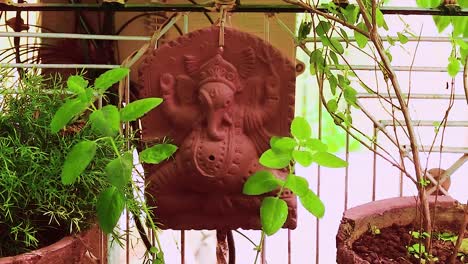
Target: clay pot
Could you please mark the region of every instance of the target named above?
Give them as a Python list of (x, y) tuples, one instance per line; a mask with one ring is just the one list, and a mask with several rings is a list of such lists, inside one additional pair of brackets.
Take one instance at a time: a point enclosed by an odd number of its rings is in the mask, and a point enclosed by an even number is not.
[[(105, 252), (101, 252), (101, 233), (97, 227), (93, 227), (87, 231), (76, 235), (66, 237), (51, 245), (35, 250), (31, 252), (15, 256), (0, 258), (0, 264), (96, 264), (101, 263), (101, 256), (106, 256)], [(106, 241), (102, 241), (106, 245)]]
[[(416, 206), (416, 197), (400, 197), (398, 198), (392, 198), (373, 202), (358, 206), (345, 211), (339, 227), (336, 239), (337, 249), (337, 264), (371, 264), (357, 255), (352, 248), (353, 243), (362, 235), (369, 230), (369, 226), (374, 226), (380, 229), (394, 225), (405, 226), (411, 224), (418, 225), (420, 216)], [(462, 223), (464, 214), (463, 207), (452, 198), (440, 195), (437, 199), (436, 210), (437, 228), (444, 229), (448, 229), (459, 228)], [(431, 209), (433, 212), (435, 196), (430, 196)]]

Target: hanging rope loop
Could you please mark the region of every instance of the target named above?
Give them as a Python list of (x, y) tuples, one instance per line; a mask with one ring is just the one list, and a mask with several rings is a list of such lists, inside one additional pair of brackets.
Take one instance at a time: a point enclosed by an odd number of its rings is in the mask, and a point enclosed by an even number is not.
[(219, 46), (221, 50), (224, 46), (224, 32), (226, 20), (227, 14), (227, 9), (223, 6), (221, 6), (220, 12), (219, 27), (220, 25), (219, 36)]
[(234, 8), (236, 4), (236, 0), (214, 0), (215, 6), (217, 9), (221, 11), (223, 9), (230, 10)]

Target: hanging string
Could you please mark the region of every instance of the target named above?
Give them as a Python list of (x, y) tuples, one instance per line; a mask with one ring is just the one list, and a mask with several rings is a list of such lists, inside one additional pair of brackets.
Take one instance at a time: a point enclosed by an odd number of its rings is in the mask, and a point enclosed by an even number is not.
[(219, 40), (219, 46), (221, 50), (223, 49), (225, 44), (224, 41), (224, 32), (226, 20), (227, 12), (225, 6), (221, 6), (220, 13), (221, 13), (219, 23), (220, 23)]
[(234, 8), (236, 4), (236, 0), (215, 0), (214, 3), (215, 3), (215, 7), (219, 10), (221, 10), (223, 7), (228, 9), (229, 10), (233, 9)]

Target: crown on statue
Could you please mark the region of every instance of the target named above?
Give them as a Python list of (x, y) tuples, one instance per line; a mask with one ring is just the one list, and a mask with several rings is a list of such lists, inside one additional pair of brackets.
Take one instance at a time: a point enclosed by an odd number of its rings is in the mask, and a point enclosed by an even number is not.
[(241, 87), (240, 86), (239, 75), (236, 67), (227, 61), (218, 53), (216, 56), (206, 62), (201, 66), (199, 70), (200, 86), (206, 83), (211, 82), (221, 82), (225, 84), (230, 87), (234, 91), (239, 91)]

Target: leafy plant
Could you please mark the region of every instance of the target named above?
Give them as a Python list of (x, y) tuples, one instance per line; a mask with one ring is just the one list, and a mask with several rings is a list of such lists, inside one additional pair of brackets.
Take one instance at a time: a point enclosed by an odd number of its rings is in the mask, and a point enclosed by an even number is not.
[[(437, 185), (436, 180), (425, 173), (424, 165), (420, 155), (418, 138), (411, 115), (410, 100), (403, 92), (403, 88), (393, 67), (391, 47), (397, 45), (404, 46), (413, 38), (417, 37), (403, 19), (404, 28), (396, 33), (396, 37), (384, 36), (389, 27), (381, 10), (384, 1), (370, 1), (358, 0), (352, 3), (339, 5), (333, 0), (325, 3), (300, 0), (284, 0), (284, 2), (300, 6), (308, 12), (300, 26), (300, 31), (294, 38), (296, 44), (308, 55), (310, 62), (310, 73), (315, 77), (321, 103), (338, 127), (342, 128), (349, 136), (399, 170), (409, 180), (413, 182), (418, 192), (423, 230), (430, 234), (432, 233), (432, 220), (429, 207), (427, 185), (431, 183)], [(468, 32), (464, 30), (466, 23), (460, 23), (465, 17), (444, 17), (443, 20), (448, 21), (453, 25), (452, 40), (453, 45), (447, 69), (449, 76), (454, 77), (464, 64), (466, 75), (467, 42), (460, 37)], [(386, 115), (385, 119), (393, 120), (393, 127), (401, 128), (402, 134), (397, 129), (389, 130), (380, 123), (373, 113), (361, 105), (357, 91), (363, 91), (378, 99)], [(351, 63), (352, 59), (349, 55), (355, 56), (357, 51), (374, 63), (376, 71), (376, 84), (369, 85), (369, 79), (362, 75)], [(390, 145), (384, 145), (376, 141), (375, 137), (361, 130), (362, 128), (351, 119), (354, 111), (360, 111), (388, 141)], [(439, 133), (444, 133), (453, 100), (449, 101), (445, 114), (440, 121), (429, 151), (431, 153)], [(431, 236), (425, 238), (424, 244), (428, 252), (431, 252)], [(412, 163), (411, 169), (400, 162), (406, 158)], [(417, 0), (418, 4), (427, 4), (441, 1)], [(409, 147), (405, 150), (401, 142), (409, 142)], [(461, 7), (466, 7), (466, 1), (459, 1)], [(454, 92), (454, 85), (451, 86), (451, 96)], [(412, 93), (411, 87), (407, 87), (408, 93)], [(399, 153), (397, 158), (391, 153)], [(313, 43), (306, 42), (314, 39)], [(349, 36), (354, 35), (354, 40)]]
[(416, 243), (412, 245), (407, 247), (408, 253), (410, 254), (417, 259), (421, 259), (421, 263), (426, 263), (426, 261), (430, 261), (431, 263), (436, 262), (438, 262), (438, 258), (426, 252), (426, 249), (424, 245), (420, 243)]
[(271, 171), (265, 170), (258, 171), (247, 179), (243, 188), (243, 193), (249, 195), (262, 195), (275, 191), (275, 196), (268, 196), (263, 199), (260, 210), (260, 216), (263, 232), (269, 236), (275, 234), (283, 225), (287, 219), (288, 215), (288, 207), (285, 201), (281, 197), (285, 190), (288, 189), (293, 193), (298, 196), (301, 203), (307, 211), (319, 218), (323, 217), (325, 210), (325, 206), (318, 196), (310, 189), (306, 178), (299, 176), (294, 173), (294, 167), (296, 163), (306, 167), (314, 163), (323, 166), (334, 168), (346, 167), (348, 163), (331, 153), (327, 152), (327, 146), (318, 139), (311, 138), (311, 128), (308, 122), (302, 117), (296, 117), (291, 124), (291, 137), (272, 137), (270, 141), (270, 148), (263, 153), (259, 159), (260, 164), (267, 168), (276, 169), (285, 169), (289, 172), (285, 179), (281, 179), (274, 175)]
[[(78, 120), (60, 133), (52, 133), (48, 127), (54, 113), (58, 110), (63, 99), (67, 94), (59, 78), (45, 79), (38, 75), (29, 74), (24, 76), (19, 83), (8, 83), (9, 75), (2, 72), (1, 78), (3, 86), (0, 90), (0, 235), (0, 256), (16, 255), (47, 245), (71, 233), (79, 232), (91, 226), (95, 221), (95, 206), (99, 192), (108, 186), (102, 173), (96, 170), (85, 169), (80, 179), (72, 186), (62, 185), (60, 178), (62, 165), (73, 145), (84, 140), (92, 141), (97, 139), (89, 126), (85, 126)], [(98, 141), (99, 149), (91, 163), (91, 167), (101, 167), (111, 161), (112, 149)], [(121, 137), (115, 139), (117, 146), (123, 145)]]
[(379, 235), (381, 234), (381, 230), (376, 226), (374, 225), (370, 225), (369, 223), (369, 230), (371, 233), (371, 234), (375, 235)]
[[(109, 104), (99, 109), (93, 104), (100, 98), (105, 97), (107, 90), (114, 84), (126, 77), (129, 72), (127, 68), (117, 68), (105, 72), (96, 79), (93, 86), (89, 86), (88, 82), (82, 77), (77, 75), (69, 77), (67, 82), (68, 92), (72, 94), (56, 112), (50, 124), (50, 128), (53, 133), (57, 133), (66, 128), (69, 123), (78, 118), (83, 118), (85, 126), (89, 126), (96, 136), (95, 140), (83, 140), (77, 143), (70, 149), (64, 162), (61, 177), (63, 184), (72, 186), (83, 177), (82, 172), (88, 169), (98, 172), (103, 175), (107, 188), (100, 191), (95, 204), (98, 222), (103, 231), (108, 234), (112, 234), (118, 240), (118, 235), (113, 231), (125, 207), (132, 212), (136, 221), (140, 222), (140, 215), (148, 216), (145, 221), (150, 229), (156, 232), (158, 228), (152, 219), (150, 211), (141, 195), (141, 191), (131, 178), (134, 167), (133, 157), (134, 147), (129, 146), (133, 138), (123, 137), (125, 144), (117, 145), (117, 140), (122, 137), (120, 132), (121, 128), (126, 123), (125, 127), (129, 127), (128, 123), (138, 119), (162, 103), (162, 98), (147, 98), (131, 102), (120, 109), (116, 105)], [(168, 158), (177, 150), (176, 146), (166, 143), (153, 146), (144, 150), (140, 158), (141, 162), (156, 164)], [(113, 159), (103, 166), (92, 166), (92, 162), (101, 145), (113, 150)], [(149, 244), (147, 236), (144, 240), (149, 252), (154, 258), (155, 263), (164, 263), (164, 258), (159, 239), (157, 247)], [(140, 235), (146, 235), (145, 231), (139, 228)], [(86, 113), (86, 117), (82, 116)]]

